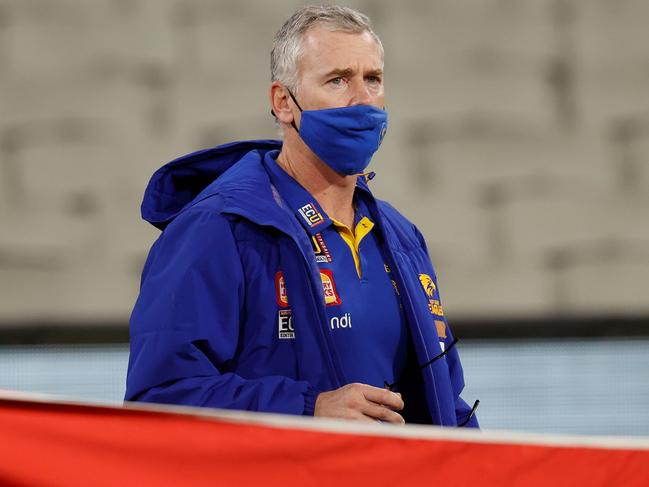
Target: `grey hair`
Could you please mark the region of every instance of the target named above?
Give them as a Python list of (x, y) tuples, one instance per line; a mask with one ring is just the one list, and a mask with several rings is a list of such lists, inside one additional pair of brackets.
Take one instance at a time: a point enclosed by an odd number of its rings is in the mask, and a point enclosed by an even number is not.
[(303, 51), (303, 38), (306, 31), (314, 25), (320, 25), (332, 31), (340, 31), (350, 33), (370, 33), (378, 45), (382, 60), (384, 56), (383, 44), (373, 30), (370, 19), (365, 15), (351, 8), (335, 5), (324, 5), (316, 6), (310, 5), (299, 9), (289, 18), (275, 35), (271, 52), (271, 81), (278, 81), (289, 88), (294, 94), (298, 90), (298, 63)]

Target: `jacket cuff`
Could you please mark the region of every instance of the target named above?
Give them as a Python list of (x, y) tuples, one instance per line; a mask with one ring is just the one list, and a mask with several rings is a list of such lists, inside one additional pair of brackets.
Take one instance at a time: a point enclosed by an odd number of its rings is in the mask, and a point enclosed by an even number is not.
[(302, 414), (306, 416), (314, 416), (315, 405), (318, 395), (321, 392), (311, 386), (309, 386), (307, 390), (303, 393), (304, 397), (304, 409)]

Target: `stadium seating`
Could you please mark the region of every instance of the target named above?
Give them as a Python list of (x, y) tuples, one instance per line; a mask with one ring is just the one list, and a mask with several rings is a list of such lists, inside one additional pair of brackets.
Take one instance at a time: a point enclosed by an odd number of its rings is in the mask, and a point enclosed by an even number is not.
[[(446, 305), (455, 315), (537, 313), (553, 310), (647, 313), (649, 302), (641, 291), (649, 288), (647, 252), (649, 197), (649, 45), (646, 40), (649, 5), (644, 0), (548, 2), (421, 0), (349, 3), (371, 14), (385, 46), (389, 134), (372, 167), (378, 174), (372, 185), (377, 195), (391, 201), (422, 228), (436, 264)], [(268, 54), (275, 30), (299, 2), (285, 2), (280, 9), (267, 2), (152, 0), (92, 1), (0, 0), (0, 164), (0, 321), (32, 316), (127, 318), (136, 294), (142, 261), (157, 232), (138, 220), (138, 207), (149, 176), (159, 165), (183, 153), (236, 139), (276, 137), (276, 128), (267, 110)]]

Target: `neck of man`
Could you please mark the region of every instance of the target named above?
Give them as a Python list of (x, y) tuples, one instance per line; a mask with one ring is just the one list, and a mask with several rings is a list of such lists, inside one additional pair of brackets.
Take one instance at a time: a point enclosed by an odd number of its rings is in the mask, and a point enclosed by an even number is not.
[(353, 197), (358, 175), (343, 176), (332, 169), (312, 152), (295, 132), (290, 129), (286, 131), (282, 149), (277, 158), (278, 164), (313, 196), (329, 217), (353, 229), (354, 216)]

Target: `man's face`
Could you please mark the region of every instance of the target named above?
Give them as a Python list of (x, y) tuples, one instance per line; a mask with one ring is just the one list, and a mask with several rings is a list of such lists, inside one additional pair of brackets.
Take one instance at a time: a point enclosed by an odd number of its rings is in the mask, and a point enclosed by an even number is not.
[(343, 107), (355, 105), (372, 105), (378, 108), (384, 108), (383, 64), (378, 44), (368, 32), (359, 34), (340, 32), (332, 32), (320, 26), (316, 26), (307, 31), (303, 40), (303, 54), (298, 65), (298, 74), (299, 84), (297, 97), (301, 107), (306, 110)]

